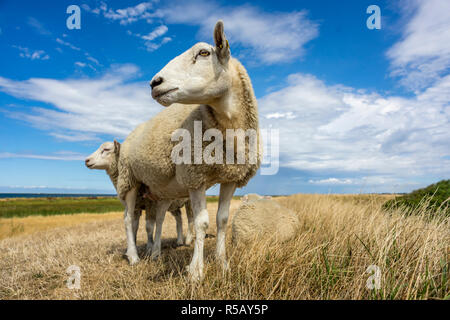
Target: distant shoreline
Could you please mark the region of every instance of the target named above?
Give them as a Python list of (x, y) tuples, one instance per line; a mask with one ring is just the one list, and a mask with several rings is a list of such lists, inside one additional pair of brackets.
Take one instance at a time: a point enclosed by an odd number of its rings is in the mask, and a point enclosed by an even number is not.
[(118, 195), (114, 194), (72, 194), (46, 193), (0, 193), (0, 199), (6, 199), (25, 198), (23, 199), (30, 198), (76, 198), (97, 197), (115, 197)]
[[(25, 199), (48, 198), (107, 198), (112, 197), (116, 198), (118, 194), (98, 194), (90, 193), (84, 194), (76, 193), (72, 194), (64, 193), (0, 193), (0, 199), (4, 200), (5, 199)], [(371, 194), (376, 195), (402, 195), (405, 193), (368, 193), (364, 195), (367, 195)], [(273, 197), (280, 197), (287, 196), (289, 195), (270, 195)], [(218, 195), (211, 195), (207, 194), (207, 198), (216, 197)], [(333, 194), (336, 195), (358, 195), (356, 194)], [(241, 197), (242, 195), (236, 193), (235, 197)]]

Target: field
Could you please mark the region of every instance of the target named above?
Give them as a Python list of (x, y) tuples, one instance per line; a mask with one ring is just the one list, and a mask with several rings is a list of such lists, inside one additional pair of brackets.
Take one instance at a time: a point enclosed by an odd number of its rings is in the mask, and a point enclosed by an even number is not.
[[(404, 215), (401, 208), (389, 213), (383, 210), (382, 205), (393, 196), (369, 195), (342, 196), (338, 195), (294, 195), (275, 199), (298, 214), (301, 224), (296, 237), (286, 243), (274, 244), (269, 239), (246, 246), (234, 246), (228, 241), (227, 248), (230, 259), (231, 272), (223, 276), (214, 261), (215, 239), (215, 212), (218, 206), (214, 198), (209, 200), (210, 225), (205, 245), (205, 280), (200, 284), (189, 284), (184, 268), (191, 260), (193, 247), (174, 247), (176, 235), (174, 218), (167, 214), (163, 229), (163, 255), (158, 261), (144, 260), (132, 268), (123, 257), (126, 247), (122, 211), (107, 213), (0, 218), (0, 263), (0, 299), (450, 299), (450, 231), (449, 218), (445, 216), (428, 219), (426, 209), (418, 208), (414, 215)], [(80, 266), (81, 273), (81, 290), (71, 290), (66, 287), (67, 268), (72, 265)], [(368, 289), (369, 265), (380, 270), (380, 289)], [(137, 243), (142, 254), (145, 244), (145, 231), (142, 218)], [(231, 217), (240, 204), (236, 198), (232, 203)]]
[(123, 206), (117, 198), (110, 197), (98, 198), (92, 197), (94, 198), (46, 198), (20, 199), (0, 199), (0, 218), (23, 217), (34, 215), (46, 216), (51, 215), (73, 214), (80, 213), (104, 213), (114, 211), (119, 211), (123, 210)]
[[(62, 215), (67, 214), (92, 213), (106, 213), (114, 211), (123, 211), (123, 206), (117, 198), (113, 197), (88, 197), (59, 198), (53, 197), (55, 198), (35, 198), (25, 199), (21, 198), (15, 199), (0, 199), (0, 218), (36, 216)], [(207, 196), (207, 202), (216, 202), (219, 198), (216, 196)], [(237, 195), (234, 200), (241, 199)]]

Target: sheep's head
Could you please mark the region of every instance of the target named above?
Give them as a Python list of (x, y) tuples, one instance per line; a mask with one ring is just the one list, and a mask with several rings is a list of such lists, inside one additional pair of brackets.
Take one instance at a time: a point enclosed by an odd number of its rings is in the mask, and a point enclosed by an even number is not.
[(152, 97), (164, 106), (168, 106), (173, 103), (192, 104), (210, 104), (223, 96), (231, 86), (231, 77), (228, 71), (228, 67), (230, 59), (230, 48), (224, 32), (223, 21), (218, 21), (214, 30), (214, 46), (203, 42), (198, 43), (171, 61), (159, 72), (154, 77), (150, 83), (152, 90)]
[(87, 157), (85, 161), (85, 165), (90, 169), (108, 170), (111, 166), (111, 164), (118, 158), (115, 158), (119, 155), (120, 149), (120, 143), (114, 140), (114, 142), (106, 142), (101, 145), (97, 150), (88, 157)]

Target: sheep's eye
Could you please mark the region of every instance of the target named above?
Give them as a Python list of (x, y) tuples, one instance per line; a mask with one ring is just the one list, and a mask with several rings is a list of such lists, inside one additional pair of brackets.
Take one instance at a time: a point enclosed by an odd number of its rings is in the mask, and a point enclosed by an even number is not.
[(199, 53), (200, 56), (206, 57), (210, 55), (210, 52), (206, 50), (201, 50)]
[(111, 150), (109, 149), (104, 149), (103, 152), (109, 152)]

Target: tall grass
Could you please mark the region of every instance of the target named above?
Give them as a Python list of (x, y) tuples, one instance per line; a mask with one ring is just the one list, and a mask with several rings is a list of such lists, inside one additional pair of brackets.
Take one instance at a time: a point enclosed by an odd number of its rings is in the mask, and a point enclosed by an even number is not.
[[(294, 195), (276, 200), (297, 212), (301, 223), (296, 237), (287, 242), (276, 244), (267, 239), (235, 247), (227, 243), (231, 271), (224, 276), (214, 261), (215, 238), (207, 237), (205, 245), (205, 278), (202, 283), (193, 285), (187, 280), (185, 269), (192, 256), (192, 248), (183, 247), (175, 249), (169, 246), (175, 241), (174, 219), (166, 218), (163, 231), (164, 247), (162, 257), (157, 261), (145, 260), (131, 268), (122, 257), (126, 246), (122, 220), (102, 221), (81, 225), (72, 229), (61, 228), (20, 238), (0, 240), (0, 298), (119, 299), (446, 299), (450, 297), (449, 271), (450, 239), (449, 217), (428, 220), (426, 209), (417, 209), (416, 215), (406, 216), (401, 211), (385, 212), (381, 206), (389, 197), (367, 196)], [(80, 266), (82, 273), (81, 290), (75, 291), (65, 288), (66, 268), (73, 264)], [(381, 270), (380, 289), (370, 289), (366, 286), (370, 275), (367, 271), (372, 264)], [(211, 224), (208, 233), (214, 235), (216, 203), (208, 203)], [(138, 243), (142, 252), (145, 234), (141, 231)], [(239, 201), (233, 201), (233, 211), (239, 206)]]

